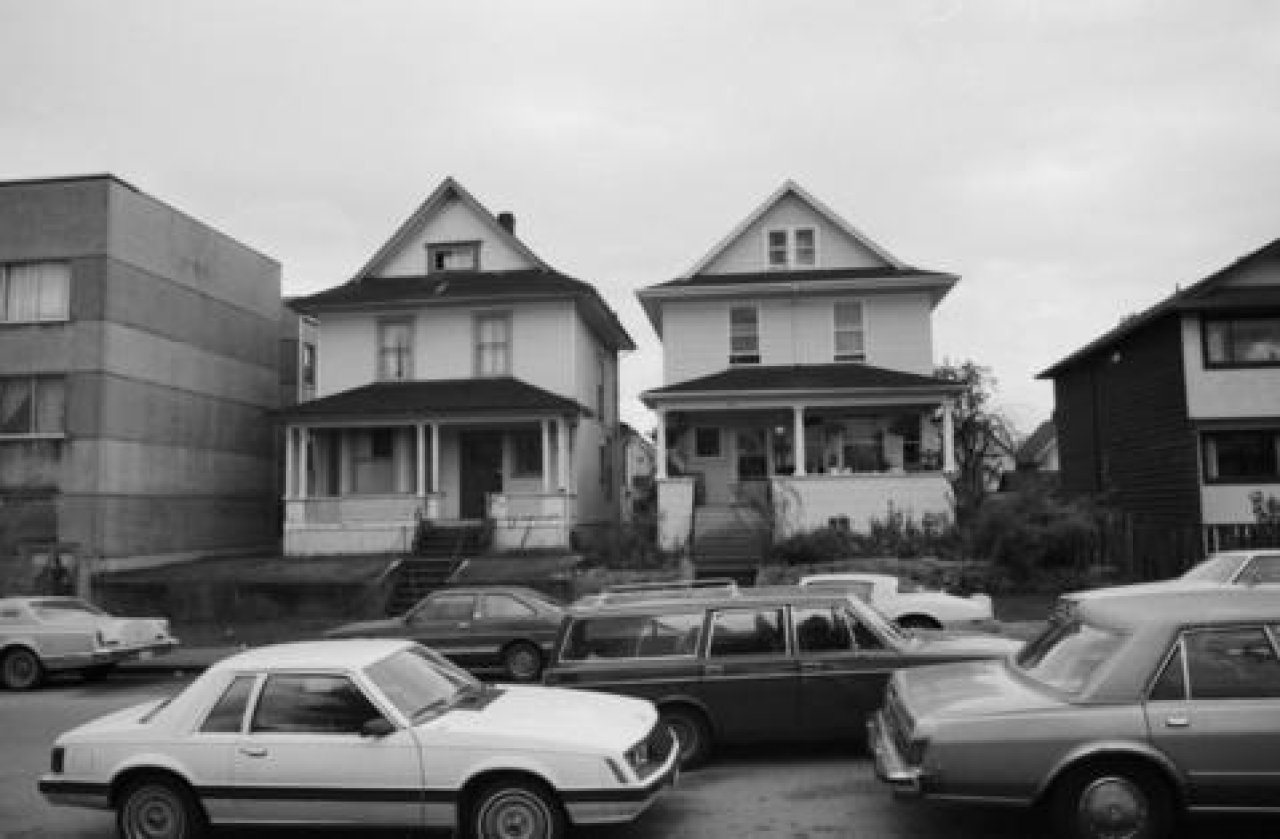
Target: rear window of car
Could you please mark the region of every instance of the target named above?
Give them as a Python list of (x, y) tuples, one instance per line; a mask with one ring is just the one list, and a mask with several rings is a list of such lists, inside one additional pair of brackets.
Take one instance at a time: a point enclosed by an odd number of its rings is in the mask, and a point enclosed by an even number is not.
[(643, 615), (620, 615), (593, 617), (575, 620), (566, 634), (560, 658), (565, 661), (581, 661), (599, 659), (653, 658), (696, 655), (701, 639), (704, 613), (700, 610), (695, 612), (684, 612)]
[(1045, 630), (1026, 644), (1015, 659), (1017, 667), (1030, 678), (1053, 689), (1072, 695), (1082, 692), (1098, 669), (1113, 656), (1122, 644), (1124, 636), (1114, 630), (1085, 623), (1078, 620), (1052, 621)]

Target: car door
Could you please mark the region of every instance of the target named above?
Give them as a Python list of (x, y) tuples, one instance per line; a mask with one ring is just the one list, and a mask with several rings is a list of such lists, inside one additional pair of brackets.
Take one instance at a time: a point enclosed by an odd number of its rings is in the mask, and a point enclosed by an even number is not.
[(1280, 676), (1280, 657), (1277, 653), (1277, 627), (1256, 625), (1188, 630), (1182, 634), (1152, 690), (1145, 709), (1152, 741), (1175, 760), (1189, 778), (1189, 804), (1194, 807), (1274, 807), (1280, 799)]
[(890, 658), (896, 656), (875, 633), (861, 624), (852, 612), (837, 605), (823, 604), (804, 604), (791, 607), (799, 666), (798, 703), (798, 735), (809, 739), (824, 739), (830, 737), (861, 739), (865, 736), (865, 720), (882, 702), (885, 684), (892, 670)]
[(407, 617), (406, 621), (410, 636), (415, 640), (443, 654), (464, 666), (471, 666), (479, 659), (483, 659), (483, 646), (478, 646), (474, 634), (474, 623), (476, 619), (476, 594), (472, 592), (452, 592), (444, 590), (435, 593), (424, 599)]
[(423, 768), (419, 746), (411, 729), (397, 728), (386, 736), (363, 736), (359, 729), (372, 718), (387, 718), (352, 679), (341, 673), (276, 673), (267, 675), (256, 695), (246, 730), (241, 734), (231, 757), (231, 795), (235, 800), (236, 821), (296, 823), (317, 822), (369, 825), (422, 825), (424, 816)]
[(779, 605), (716, 609), (712, 611), (699, 693), (712, 718), (717, 738), (726, 742), (792, 739), (797, 729), (798, 662), (791, 652), (786, 624), (786, 607)]
[(549, 647), (558, 625), (541, 616), (534, 607), (511, 594), (503, 592), (490, 592), (481, 595), (473, 635), (477, 646), (484, 649), (490, 664), (497, 664), (501, 649), (514, 639), (531, 639), (545, 653)]

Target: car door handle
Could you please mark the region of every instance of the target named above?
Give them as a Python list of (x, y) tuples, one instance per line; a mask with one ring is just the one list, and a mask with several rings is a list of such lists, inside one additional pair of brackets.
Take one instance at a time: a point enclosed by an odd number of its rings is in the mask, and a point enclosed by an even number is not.
[(1190, 726), (1190, 719), (1184, 716), (1172, 716), (1166, 718), (1165, 723), (1166, 727), (1173, 728), (1184, 728)]
[(242, 747), (238, 749), (241, 754), (248, 757), (257, 758), (267, 757), (269, 751), (264, 747)]

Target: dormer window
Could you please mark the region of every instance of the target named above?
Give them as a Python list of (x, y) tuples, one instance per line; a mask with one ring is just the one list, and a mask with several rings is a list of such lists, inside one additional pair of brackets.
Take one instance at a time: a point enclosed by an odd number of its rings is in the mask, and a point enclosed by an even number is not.
[(457, 242), (451, 243), (431, 244), (427, 246), (428, 254), (428, 269), (430, 273), (453, 271), (473, 271), (479, 269), (479, 242)]
[(817, 263), (816, 255), (817, 251), (816, 232), (815, 228), (783, 228), (767, 230), (767, 255), (769, 269), (776, 270), (795, 268), (808, 268), (815, 267)]

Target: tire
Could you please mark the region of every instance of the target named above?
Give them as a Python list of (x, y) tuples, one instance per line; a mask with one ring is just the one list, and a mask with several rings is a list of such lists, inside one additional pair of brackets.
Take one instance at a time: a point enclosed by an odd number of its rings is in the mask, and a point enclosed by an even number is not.
[(198, 839), (208, 832), (207, 818), (202, 808), (189, 789), (177, 780), (160, 776), (151, 776), (130, 783), (120, 795), (117, 806), (117, 828), (120, 839)]
[(1051, 799), (1049, 812), (1055, 829), (1062, 839), (1165, 839), (1172, 834), (1175, 823), (1174, 799), (1168, 784), (1154, 769), (1135, 763), (1118, 762), (1090, 765), (1073, 771), (1056, 786)]
[(510, 779), (487, 785), (481, 789), (468, 813), (468, 823), (463, 834), (471, 839), (564, 839), (567, 821), (559, 802), (543, 785), (525, 779)]
[(43, 681), (45, 674), (43, 666), (34, 652), (25, 647), (15, 647), (4, 653), (0, 660), (0, 682), (6, 689), (19, 691), (33, 689)]
[(115, 668), (115, 664), (108, 664), (104, 665), (99, 665), (86, 668), (81, 671), (82, 679), (87, 682), (97, 682), (106, 678)]
[(534, 682), (538, 680), (541, 674), (543, 663), (541, 651), (534, 645), (527, 642), (518, 641), (511, 644), (504, 649), (502, 655), (502, 665), (507, 678), (513, 682)]
[(935, 619), (926, 615), (913, 614), (900, 617), (896, 622), (902, 629), (922, 629), (935, 630), (942, 629), (942, 624)]
[(709, 725), (701, 712), (691, 708), (680, 706), (672, 706), (660, 710), (660, 721), (671, 729), (679, 740), (680, 748), (680, 764), (682, 768), (693, 768), (703, 764), (709, 759), (713, 744)]

